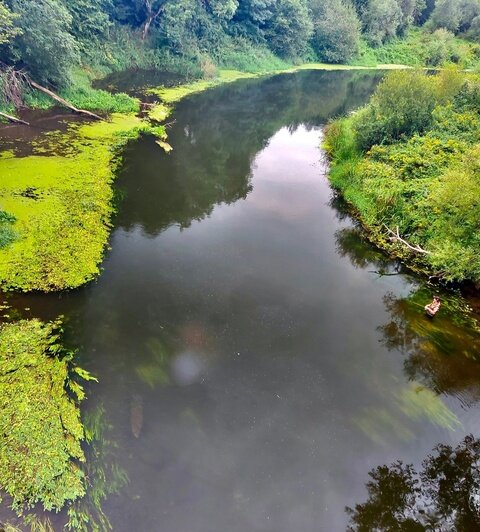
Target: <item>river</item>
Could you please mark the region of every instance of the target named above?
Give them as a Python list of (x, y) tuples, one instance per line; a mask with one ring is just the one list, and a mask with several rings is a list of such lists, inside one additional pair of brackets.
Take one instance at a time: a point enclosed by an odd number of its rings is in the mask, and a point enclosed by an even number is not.
[(100, 279), (84, 288), (59, 295), (14, 295), (9, 299), (23, 315), (52, 319), (64, 314), (68, 343), (79, 350), (80, 364), (100, 379), (89, 387), (86, 411), (101, 411), (108, 430), (109, 459), (128, 475), (129, 484), (108, 498), (103, 508), (116, 531), (209, 532), (300, 532), (345, 530), (349, 519), (344, 508), (365, 500), (369, 469), (398, 460), (419, 464), (438, 442), (455, 444), (479, 424), (480, 368), (471, 356), (479, 345), (477, 334), (457, 295), (445, 293), (445, 309), (433, 322), (423, 315), (422, 308), (435, 290), (369, 245), (326, 179), (327, 165), (320, 147), (326, 121), (364, 104), (382, 75), (376, 72), (305, 72), (237, 82), (190, 97), (178, 104), (168, 131), (172, 152), (166, 155), (150, 137), (132, 142), (126, 150), (116, 184), (118, 213)]

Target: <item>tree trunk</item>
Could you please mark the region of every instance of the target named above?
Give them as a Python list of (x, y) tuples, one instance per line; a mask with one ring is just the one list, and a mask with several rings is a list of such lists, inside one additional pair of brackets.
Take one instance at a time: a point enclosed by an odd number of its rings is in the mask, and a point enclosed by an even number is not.
[(153, 20), (153, 16), (151, 15), (150, 14), (146, 21), (142, 32), (142, 40), (145, 40), (148, 34), (151, 24)]
[(7, 114), (2, 112), (0, 112), (0, 116), (4, 117), (5, 118), (9, 121), (13, 123), (17, 123), (25, 125), (30, 125), (29, 123), (23, 120)]
[(29, 80), (30, 85), (36, 89), (46, 94), (53, 99), (59, 103), (65, 106), (74, 112), (78, 114), (86, 115), (86, 116), (100, 120), (104, 120), (100, 116), (87, 110), (79, 109), (74, 106), (53, 92), (31, 80)]

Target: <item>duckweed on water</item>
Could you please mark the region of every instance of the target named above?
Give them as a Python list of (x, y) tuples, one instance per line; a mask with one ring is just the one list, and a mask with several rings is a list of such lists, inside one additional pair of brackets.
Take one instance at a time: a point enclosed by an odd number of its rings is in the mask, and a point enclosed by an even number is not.
[[(12, 227), (18, 237), (14, 242), (0, 250), (0, 286), (5, 289), (53, 291), (78, 287), (97, 275), (109, 233), (113, 193), (111, 185), (114, 177), (115, 160), (119, 147), (149, 128), (137, 116), (114, 114), (109, 122), (99, 122), (73, 126), (60, 139), (58, 134), (45, 137), (40, 147), (27, 157), (14, 157), (12, 153), (5, 153), (0, 158), (0, 208), (16, 218)], [(55, 152), (59, 145), (63, 151), (59, 154)]]
[[(48, 510), (58, 510), (67, 502), (83, 496), (85, 492), (84, 474), (77, 463), (85, 461), (80, 442), (85, 438), (77, 403), (66, 392), (67, 385), (80, 401), (84, 394), (80, 385), (68, 378), (71, 355), (63, 350), (58, 343), (58, 323), (46, 324), (34, 319), (3, 325), (0, 330), (0, 488), (11, 496), (14, 510), (20, 512), (39, 502)], [(91, 378), (87, 372), (73, 368), (82, 378)]]

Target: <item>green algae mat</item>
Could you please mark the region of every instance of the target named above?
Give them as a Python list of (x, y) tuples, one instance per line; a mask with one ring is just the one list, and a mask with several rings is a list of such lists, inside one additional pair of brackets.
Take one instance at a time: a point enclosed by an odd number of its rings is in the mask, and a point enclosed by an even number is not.
[(111, 183), (114, 177), (115, 162), (119, 148), (129, 139), (136, 137), (143, 128), (141, 120), (134, 115), (124, 115), (116, 114), (108, 121), (80, 125), (71, 123), (66, 133), (47, 133), (42, 140), (31, 147), (31, 155), (19, 156), (12, 152), (3, 152), (0, 157), (0, 209), (8, 219), (0, 223), (0, 232), (9, 231), (0, 251), (0, 284), (3, 289), (52, 291), (78, 287), (98, 274), (105, 244), (108, 238), (113, 194)]
[[(84, 474), (78, 464), (86, 459), (81, 446), (84, 434), (77, 401), (72, 399), (66, 391), (67, 386), (80, 400), (84, 395), (81, 386), (69, 379), (69, 357), (58, 344), (57, 323), (46, 324), (34, 319), (2, 325), (0, 329), (0, 488), (12, 497), (13, 508), (19, 511), (26, 509), (39, 502), (48, 510), (58, 510), (68, 501), (72, 501), (85, 494)], [(85, 371), (77, 370), (82, 376), (89, 376)]]

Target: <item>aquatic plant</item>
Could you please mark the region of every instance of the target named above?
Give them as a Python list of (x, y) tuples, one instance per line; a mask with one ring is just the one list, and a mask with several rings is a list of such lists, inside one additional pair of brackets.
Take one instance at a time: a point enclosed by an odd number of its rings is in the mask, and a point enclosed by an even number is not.
[[(36, 319), (3, 324), (0, 331), (0, 487), (11, 497), (13, 509), (20, 513), (40, 502), (46, 510), (60, 510), (67, 501), (73, 501), (85, 494), (85, 475), (79, 464), (86, 459), (80, 444), (85, 438), (78, 405), (84, 394), (82, 386), (71, 375), (87, 379), (92, 378), (88, 373), (72, 366), (73, 354), (65, 350), (59, 342), (60, 326), (58, 322), (45, 324)], [(75, 400), (67, 392), (67, 388), (75, 395)]]
[(8, 245), (0, 249), (0, 285), (5, 289), (53, 291), (77, 287), (90, 280), (99, 273), (99, 266), (109, 234), (113, 192), (111, 187), (120, 147), (143, 132), (154, 132), (156, 136), (164, 136), (165, 130), (161, 126), (153, 130), (134, 115), (113, 114), (110, 121), (71, 126), (66, 134), (45, 135), (41, 143), (32, 146), (33, 154), (26, 157), (15, 157), (10, 153), (0, 158), (0, 172), (2, 176), (2, 206), (11, 215), (6, 228), (15, 232), (16, 238), (6, 238)]

